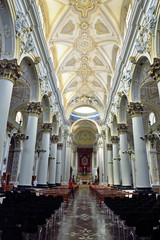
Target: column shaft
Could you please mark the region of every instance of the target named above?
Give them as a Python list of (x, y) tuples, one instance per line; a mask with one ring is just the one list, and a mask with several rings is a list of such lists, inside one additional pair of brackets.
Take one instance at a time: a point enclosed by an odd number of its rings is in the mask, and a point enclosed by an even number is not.
[(42, 142), (41, 146), (42, 148), (45, 152), (41, 152), (40, 155), (39, 165), (38, 174), (38, 186), (41, 187), (47, 187), (47, 176), (48, 166), (49, 150), (50, 134), (50, 132), (43, 132), (42, 137)]
[(120, 186), (120, 164), (118, 158), (119, 152), (119, 148), (118, 143), (114, 143), (112, 144), (113, 148), (113, 174), (114, 186)]
[(62, 146), (64, 146), (60, 143), (58, 143), (57, 146), (57, 155), (56, 170), (56, 184), (57, 186), (61, 185), (61, 157), (62, 153), (61, 155), (62, 151)]
[(21, 165), (20, 172), (19, 182), (19, 186), (23, 186), (27, 187), (31, 186), (32, 177), (32, 173), (34, 161), (35, 149), (36, 140), (37, 130), (38, 116), (30, 115), (29, 115), (28, 119), (26, 132), (26, 136), (29, 136), (28, 140), (25, 140), (23, 145), (23, 149)]
[(51, 146), (51, 155), (49, 169), (49, 186), (53, 187), (56, 186), (56, 169), (57, 153), (57, 143), (52, 143)]
[(107, 148), (108, 162), (108, 183), (111, 187), (113, 184), (113, 165), (112, 150), (112, 144), (107, 144)]

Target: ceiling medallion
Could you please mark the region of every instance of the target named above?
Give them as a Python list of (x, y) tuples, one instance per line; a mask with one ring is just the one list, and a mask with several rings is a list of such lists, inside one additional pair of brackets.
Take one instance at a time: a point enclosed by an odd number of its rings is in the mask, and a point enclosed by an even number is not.
[(102, 2), (99, 0), (70, 0), (70, 5), (72, 5), (76, 11), (80, 13), (82, 18), (84, 18), (88, 17), (88, 12), (94, 10), (97, 4), (99, 4)]
[(89, 36), (88, 35), (87, 33), (83, 33), (82, 36), (83, 37), (78, 38), (76, 42), (76, 48), (84, 54), (85, 54), (89, 51), (90, 51), (94, 48), (95, 44), (94, 40)]
[(91, 70), (92, 69), (88, 68), (87, 64), (83, 64), (81, 68), (79, 69), (78, 73), (82, 78), (86, 80), (91, 74)]
[(88, 23), (84, 21), (84, 22), (81, 23), (80, 26), (82, 30), (87, 30), (89, 27)]

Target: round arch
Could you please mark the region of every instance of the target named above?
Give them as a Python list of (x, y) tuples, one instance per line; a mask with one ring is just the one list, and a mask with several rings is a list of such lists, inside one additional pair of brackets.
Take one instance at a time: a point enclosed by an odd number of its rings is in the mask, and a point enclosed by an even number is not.
[(137, 60), (136, 66), (134, 70), (133, 76), (130, 89), (130, 98), (129, 96), (130, 102), (141, 102), (141, 95), (140, 91), (142, 82), (146, 80), (148, 76), (148, 73), (147, 73), (150, 67), (150, 63), (151, 65), (149, 58), (148, 58), (145, 56), (141, 56), (138, 61)]
[(47, 95), (44, 95), (42, 99), (42, 103), (43, 113), (43, 123), (50, 123), (51, 121), (51, 116), (50, 107), (50, 103), (49, 99)]
[(126, 95), (123, 95), (120, 100), (120, 105), (118, 115), (118, 123), (126, 123), (127, 122), (126, 113), (128, 105), (128, 100)]

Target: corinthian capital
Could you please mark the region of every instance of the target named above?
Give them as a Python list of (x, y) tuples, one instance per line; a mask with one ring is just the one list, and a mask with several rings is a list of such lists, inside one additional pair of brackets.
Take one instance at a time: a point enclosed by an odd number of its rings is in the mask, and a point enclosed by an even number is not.
[(42, 127), (43, 132), (51, 132), (53, 127), (51, 123), (44, 123), (43, 122)]
[(112, 150), (112, 144), (107, 144), (107, 150)]
[(64, 143), (58, 143), (57, 145), (57, 149), (60, 150), (62, 150), (63, 144)]
[(119, 137), (117, 136), (111, 136), (111, 141), (113, 144), (117, 144), (119, 141)]
[(153, 77), (154, 80), (158, 83), (160, 80), (160, 59), (156, 58), (154, 58), (153, 64), (151, 66), (150, 71), (149, 69), (148, 74), (152, 77)]
[(21, 69), (20, 70), (20, 66), (17, 63), (17, 59), (10, 60), (4, 59), (5, 60), (0, 60), (0, 77), (3, 78), (8, 79), (14, 83), (22, 74), (23, 73)]
[(39, 116), (42, 111), (42, 108), (40, 102), (32, 102), (27, 105), (28, 114), (33, 115)]
[(130, 105), (129, 105), (127, 110), (130, 114), (132, 117), (139, 116), (142, 114), (143, 110), (143, 104), (138, 102), (134, 103), (135, 102), (130, 102)]
[(52, 135), (50, 139), (51, 141), (51, 143), (56, 144), (57, 144), (59, 140), (59, 136), (57, 135)]
[(119, 134), (127, 133), (127, 125), (125, 124), (118, 124), (117, 129)]

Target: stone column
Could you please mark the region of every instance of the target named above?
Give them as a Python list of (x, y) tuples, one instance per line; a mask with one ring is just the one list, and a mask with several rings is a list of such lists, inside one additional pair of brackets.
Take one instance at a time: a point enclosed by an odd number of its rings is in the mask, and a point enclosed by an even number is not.
[(135, 154), (136, 174), (136, 187), (138, 191), (146, 191), (150, 190), (150, 188), (149, 169), (147, 157), (146, 144), (144, 140), (144, 131), (142, 117), (141, 115), (143, 111), (143, 106), (142, 104), (137, 102), (137, 103), (130, 102), (130, 104), (128, 108), (128, 112), (131, 114), (132, 118), (133, 132), (134, 142)]
[(113, 180), (113, 165), (112, 150), (112, 144), (107, 144), (107, 148), (108, 162), (108, 182), (109, 186), (113, 186), (114, 181)]
[(104, 185), (106, 185), (107, 187), (108, 183), (108, 179), (107, 181), (108, 173), (108, 161), (107, 157), (106, 142), (106, 136), (104, 133), (102, 137), (103, 141), (103, 152), (104, 166), (103, 165), (104, 171)]
[[(148, 156), (149, 163), (150, 169), (151, 181), (152, 185), (156, 185), (159, 184), (159, 175), (158, 166), (157, 157), (156, 144), (156, 140), (158, 140), (158, 137), (154, 134), (152, 133), (147, 136), (148, 140), (147, 142)], [(150, 137), (150, 141), (149, 139)]]
[(22, 158), (20, 171), (19, 182), (19, 187), (29, 187), (31, 186), (32, 178), (32, 174), (34, 162), (35, 150), (36, 139), (37, 131), (38, 116), (39, 116), (42, 110), (41, 106), (39, 102), (31, 102), (28, 106), (27, 108), (29, 116), (28, 115), (28, 119), (26, 131), (26, 136), (30, 137), (27, 139), (29, 140), (25, 140), (23, 146)]
[(61, 155), (62, 151), (63, 143), (58, 143), (57, 146), (57, 155), (56, 170), (56, 185), (59, 186), (61, 185)]
[(148, 73), (151, 77), (153, 77), (154, 80), (157, 84), (159, 95), (160, 98), (160, 59), (158, 58), (154, 58), (153, 63), (151, 66), (151, 67)]
[(70, 174), (70, 170), (71, 156), (71, 140), (69, 135), (67, 138), (67, 142), (66, 157), (66, 162), (65, 169), (66, 181), (67, 185), (69, 182)]
[(17, 65), (17, 59), (10, 60), (4, 59), (5, 60), (0, 60), (0, 111), (1, 115), (0, 120), (0, 166), (1, 166), (3, 155), (4, 142), (6, 131), (8, 117), (9, 113), (11, 98), (12, 94), (13, 86), (17, 79), (21, 76), (22, 72), (19, 65)]
[(65, 169), (67, 165), (66, 161), (67, 161), (66, 155), (67, 153), (67, 140), (68, 132), (66, 129), (63, 134), (63, 146), (62, 153), (63, 151), (62, 158), (62, 185), (67, 185), (68, 183), (66, 177), (66, 169)]
[(119, 137), (117, 136), (112, 136), (111, 139), (113, 150), (113, 175), (114, 185), (115, 187), (119, 187), (120, 185), (120, 160), (118, 156), (119, 156), (119, 144), (118, 146), (119, 141)]
[(128, 147), (127, 132), (127, 128), (126, 124), (118, 124), (118, 131), (120, 138), (120, 153), (121, 163), (122, 179), (122, 188), (127, 188), (131, 187), (131, 171), (128, 152)]
[(47, 182), (48, 163), (49, 153), (50, 135), (50, 134), (52, 130), (52, 124), (50, 123), (43, 123), (42, 126), (42, 132), (43, 130), (42, 136), (42, 140), (41, 147), (43, 151), (40, 153), (40, 157), (38, 171), (38, 176), (37, 178), (38, 182), (37, 186), (41, 188), (46, 188), (48, 187)]
[(50, 158), (49, 171), (49, 179), (48, 183), (49, 187), (55, 187), (56, 185), (56, 169), (57, 153), (57, 144), (59, 139), (57, 135), (52, 135), (51, 138), (51, 149), (50, 156), (51, 154)]
[(99, 185), (103, 185), (104, 183), (104, 166), (103, 151), (103, 144), (102, 139), (99, 139), (98, 144), (99, 149), (98, 150), (98, 156), (99, 170)]

